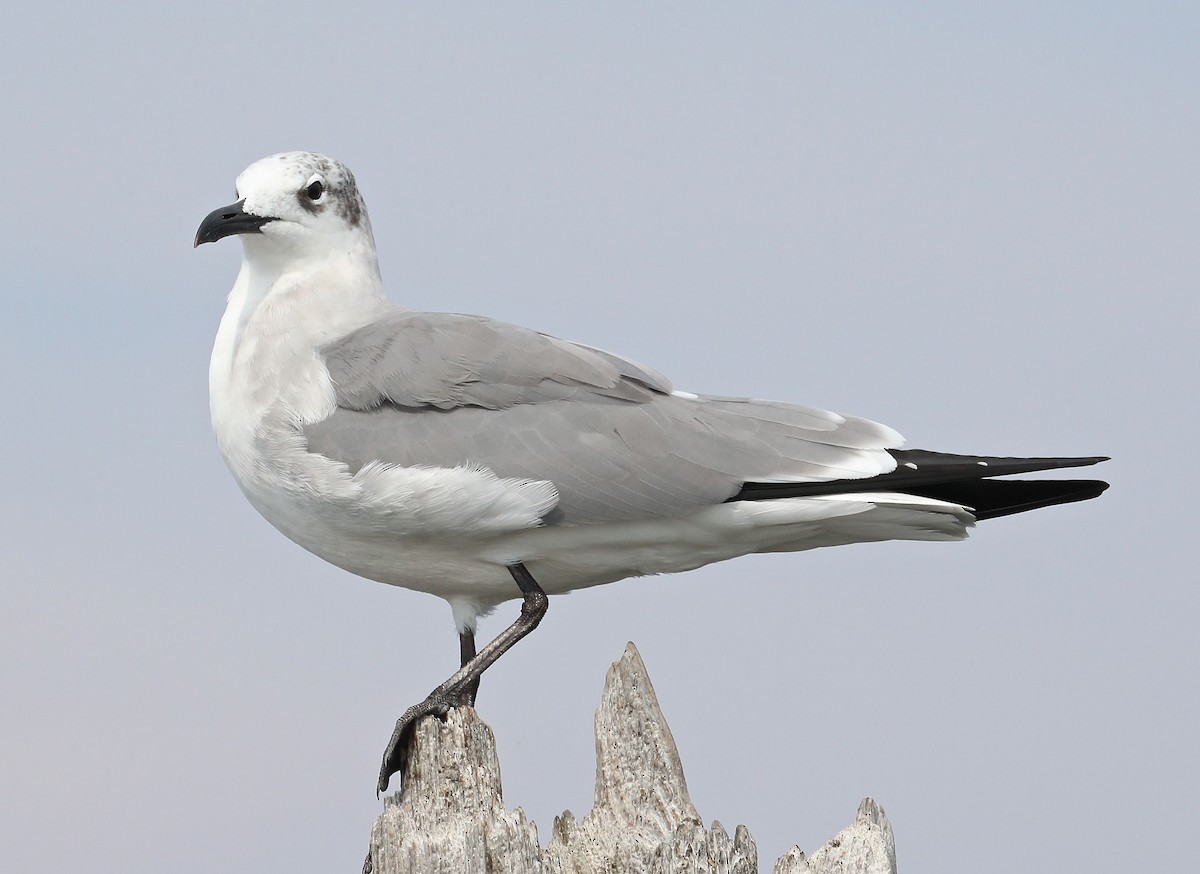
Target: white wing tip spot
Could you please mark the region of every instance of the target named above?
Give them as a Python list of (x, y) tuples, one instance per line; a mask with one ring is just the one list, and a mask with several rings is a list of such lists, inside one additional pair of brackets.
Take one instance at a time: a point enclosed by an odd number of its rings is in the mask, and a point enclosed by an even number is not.
[(910, 462), (906, 462), (902, 465), (905, 467), (913, 470), (917, 470), (918, 466), (914, 463)]
[(975, 463), (979, 466), (982, 466), (987, 467), (988, 465), (989, 464), (985, 461), (979, 461)]

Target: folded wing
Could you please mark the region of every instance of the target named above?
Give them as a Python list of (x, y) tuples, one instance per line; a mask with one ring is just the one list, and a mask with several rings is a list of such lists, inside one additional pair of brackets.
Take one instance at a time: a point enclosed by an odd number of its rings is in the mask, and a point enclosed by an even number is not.
[(616, 355), (482, 317), (448, 314), (395, 313), (353, 333), (322, 350), (337, 394), (337, 410), (327, 419), (303, 427), (310, 450), (347, 464), (353, 472), (374, 460), (404, 466), (483, 466), (504, 477), (551, 481), (561, 497), (548, 523), (578, 525), (679, 515), (733, 498), (748, 482), (795, 483), (857, 480), (893, 471), (897, 462), (886, 450), (900, 444), (899, 434), (882, 425), (821, 410), (767, 401), (675, 394), (661, 375)]

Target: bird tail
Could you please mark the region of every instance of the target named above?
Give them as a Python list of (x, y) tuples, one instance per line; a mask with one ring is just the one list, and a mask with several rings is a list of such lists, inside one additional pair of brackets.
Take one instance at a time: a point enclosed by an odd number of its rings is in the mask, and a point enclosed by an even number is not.
[(897, 461), (897, 468), (889, 473), (862, 479), (799, 483), (746, 483), (732, 501), (751, 501), (826, 495), (848, 495), (867, 492), (886, 492), (913, 495), (969, 507), (978, 521), (1050, 506), (1096, 498), (1108, 488), (1108, 483), (1096, 480), (999, 480), (994, 477), (1090, 465), (1109, 460), (1104, 457), (1024, 458), (958, 455), (915, 449), (889, 451)]

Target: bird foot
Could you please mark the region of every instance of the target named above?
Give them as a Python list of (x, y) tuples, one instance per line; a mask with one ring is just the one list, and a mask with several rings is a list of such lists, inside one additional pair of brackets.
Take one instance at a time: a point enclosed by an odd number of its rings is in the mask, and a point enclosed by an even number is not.
[(460, 686), (442, 686), (434, 690), (424, 701), (408, 708), (397, 721), (393, 732), (384, 752), (377, 785), (377, 797), (386, 791), (392, 774), (402, 773), (407, 761), (414, 728), (419, 719), (432, 715), (444, 720), (451, 709), (473, 703), (474, 687), (467, 683), (465, 689)]
[(377, 796), (386, 791), (392, 774), (399, 772), (402, 780), (415, 725), (423, 717), (433, 715), (443, 720), (451, 709), (461, 706), (473, 706), (482, 673), (513, 645), (537, 627), (548, 607), (548, 596), (520, 562), (507, 567), (524, 596), (521, 611), (517, 619), (479, 652), (475, 652), (473, 629), (460, 633), (460, 652), (463, 663), (459, 670), (437, 688), (421, 703), (409, 708), (397, 722), (384, 754), (377, 785)]

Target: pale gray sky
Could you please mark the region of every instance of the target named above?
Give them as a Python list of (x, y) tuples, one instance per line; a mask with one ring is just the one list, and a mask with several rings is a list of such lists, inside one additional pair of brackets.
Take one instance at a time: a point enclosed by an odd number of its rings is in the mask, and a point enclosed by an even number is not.
[(199, 219), (231, 198), (234, 176), (257, 157), (291, 148), (326, 151), (354, 168), (371, 212), (390, 296), (410, 306), (487, 314), (623, 353), (661, 369), (685, 389), (796, 400), (882, 420), (923, 448), (999, 454), (1112, 454), (1102, 500), (985, 523), (966, 544), (890, 544), (748, 559), (672, 578), (630, 581), (554, 600), (545, 624), (486, 675), (479, 708), (498, 734), (508, 805), (523, 805), (546, 836), (555, 813), (590, 809), (593, 775), (591, 722), (607, 665), (636, 640), (657, 686), (701, 814), (753, 830), (765, 869), (795, 841), (810, 851), (850, 821), (861, 796), (874, 795), (894, 821), (901, 867), (926, 872), (1172, 870), (1199, 778), (1194, 515), (1200, 202), (1200, 14), (1193, 4), (874, 5), (742, 4), (213, 4), (147, 4), (136, 14), (84, 3), (9, 9), (0, 42), (5, 298), (0, 586), (0, 857), (6, 870), (154, 871), (355, 870), (377, 810), (373, 776), (393, 719), (452, 670), (458, 655), (448, 608), (436, 599), (356, 579), (302, 552), (256, 517), (221, 464), (208, 428), (206, 374), (209, 347), (241, 254), (235, 242), (191, 250)]

